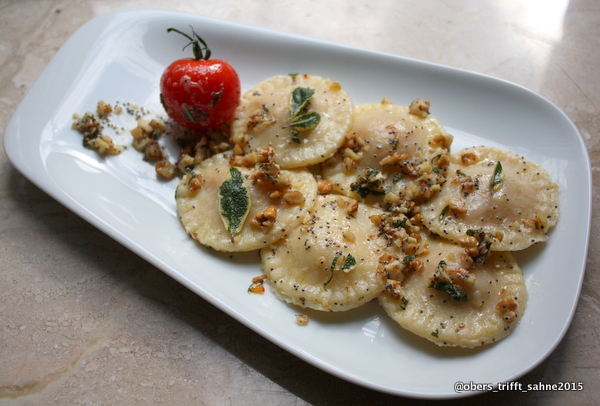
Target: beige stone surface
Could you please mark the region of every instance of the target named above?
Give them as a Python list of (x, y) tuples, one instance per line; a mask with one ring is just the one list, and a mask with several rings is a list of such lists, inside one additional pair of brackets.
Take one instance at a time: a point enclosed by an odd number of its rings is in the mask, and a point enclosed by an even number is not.
[[(424, 403), (374, 392), (333, 377), (292, 356), (230, 318), (54, 201), (14, 169), (2, 150), (0, 154), (0, 405), (286, 405), (417, 404)], [(356, 1), (336, 0), (321, 1), (213, 0), (188, 1), (114, 0), (93, 1), (77, 0), (0, 0), (0, 129), (3, 135), (7, 122), (31, 85), (64, 41), (89, 19), (114, 9), (141, 6), (169, 8), (212, 16), (481, 72), (513, 81), (545, 96), (565, 111), (581, 132), (589, 152), (594, 176), (592, 233), (584, 285), (573, 323), (559, 347), (539, 366), (519, 380), (523, 383), (583, 382), (585, 389), (580, 392), (489, 393), (449, 404), (496, 404), (593, 405), (600, 399), (600, 292), (600, 229), (597, 221), (600, 214), (598, 172), (600, 168), (600, 3), (595, 0), (480, 0), (415, 2), (404, 0)]]

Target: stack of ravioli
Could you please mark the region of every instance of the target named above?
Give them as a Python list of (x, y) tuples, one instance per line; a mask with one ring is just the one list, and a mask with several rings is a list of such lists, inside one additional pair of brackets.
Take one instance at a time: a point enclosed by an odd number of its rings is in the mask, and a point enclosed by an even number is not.
[[(389, 316), (406, 329), (437, 344), (472, 348), (497, 341), (511, 332), (522, 317), (527, 303), (527, 292), (522, 272), (510, 253), (546, 240), (558, 217), (558, 187), (543, 168), (520, 155), (496, 148), (479, 146), (451, 152), (452, 137), (429, 111), (429, 100), (418, 99), (406, 106), (394, 105), (386, 99), (377, 104), (355, 105), (338, 82), (312, 75), (282, 75), (266, 79), (244, 94), (231, 127), (232, 149), (204, 160), (189, 170), (177, 188), (176, 197), (180, 219), (187, 233), (200, 243), (217, 250), (232, 252), (260, 250), (262, 267), (272, 291), (280, 300), (305, 308), (329, 312), (348, 311), (376, 298)], [(230, 181), (234, 171), (242, 175), (239, 223), (234, 229), (223, 213), (223, 183)]]

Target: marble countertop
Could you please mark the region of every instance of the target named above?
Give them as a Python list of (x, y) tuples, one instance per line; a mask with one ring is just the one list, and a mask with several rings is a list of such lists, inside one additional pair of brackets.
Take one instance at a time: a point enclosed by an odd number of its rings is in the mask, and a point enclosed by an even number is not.
[[(81, 219), (40, 190), (14, 168), (2, 150), (0, 164), (0, 405), (111, 405), (115, 404), (240, 405), (280, 405), (423, 404), (427, 403), (379, 393), (338, 379), (296, 358), (239, 323)], [(0, 130), (3, 134), (8, 121), (32, 84), (63, 43), (87, 21), (111, 10), (128, 7), (160, 7), (226, 19), (479, 72), (515, 82), (547, 98), (565, 112), (580, 131), (588, 151), (594, 176), (600, 167), (600, 77), (596, 69), (600, 62), (600, 4), (594, 0), (510, 1), (477, 0), (418, 2), (402, 0), (362, 1), (329, 0), (285, 1), (247, 0), (193, 1), (111, 0), (98, 1), (74, 0), (0, 0)], [(600, 330), (600, 274), (598, 183), (598, 177), (593, 178), (593, 206), (591, 236), (584, 284), (572, 324), (558, 348), (542, 363), (518, 381), (525, 383), (583, 382), (584, 390), (575, 392), (556, 391), (487, 393), (447, 404), (496, 404), (593, 405), (600, 399)]]

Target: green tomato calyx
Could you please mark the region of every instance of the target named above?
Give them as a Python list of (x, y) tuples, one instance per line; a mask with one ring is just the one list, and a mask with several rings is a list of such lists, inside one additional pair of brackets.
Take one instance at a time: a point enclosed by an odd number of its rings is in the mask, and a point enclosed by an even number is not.
[(195, 60), (208, 60), (211, 55), (211, 51), (204, 40), (199, 36), (195, 33), (194, 28), (190, 26), (192, 32), (192, 36), (189, 35), (181, 31), (171, 27), (167, 28), (167, 32), (173, 31), (178, 33), (184, 36), (190, 40), (190, 41), (183, 49), (187, 48), (190, 45), (192, 45)]

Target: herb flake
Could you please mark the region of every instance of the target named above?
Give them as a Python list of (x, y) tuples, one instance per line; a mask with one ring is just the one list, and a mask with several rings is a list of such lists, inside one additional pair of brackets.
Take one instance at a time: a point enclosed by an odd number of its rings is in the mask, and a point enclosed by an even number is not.
[(448, 206), (447, 204), (443, 209), (439, 216), (438, 220), (441, 222), (442, 221), (443, 221), (447, 214), (450, 208), (449, 204)]
[(331, 281), (333, 278), (334, 274), (334, 270), (336, 266), (339, 256), (335, 256), (330, 267), (330, 274), (329, 279), (325, 282), (323, 286), (324, 286), (325, 290), (327, 290), (327, 286)]
[(467, 302), (468, 298), (467, 294), (463, 291), (459, 285), (455, 283), (433, 282), (429, 287), (446, 293), (451, 296), (452, 300), (458, 302)]
[(400, 307), (401, 310), (406, 310), (407, 307), (409, 303), (409, 301), (406, 297), (402, 297), (401, 300), (402, 302), (399, 307)]
[[(346, 272), (350, 271), (354, 267), (356, 266), (357, 262), (355, 258), (349, 253), (345, 260), (344, 264), (341, 269)], [(332, 281), (337, 263), (340, 257), (339, 256), (335, 256), (330, 267), (330, 275), (327, 281), (323, 285), (326, 291), (327, 289), (327, 285)]]
[(356, 266), (356, 259), (350, 254), (349, 253), (344, 264), (342, 268), (343, 270), (347, 271)]

